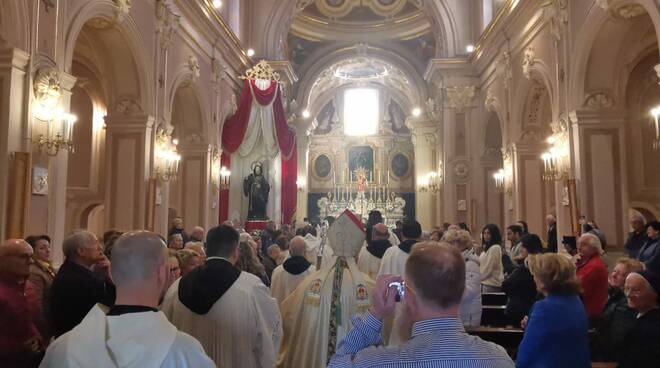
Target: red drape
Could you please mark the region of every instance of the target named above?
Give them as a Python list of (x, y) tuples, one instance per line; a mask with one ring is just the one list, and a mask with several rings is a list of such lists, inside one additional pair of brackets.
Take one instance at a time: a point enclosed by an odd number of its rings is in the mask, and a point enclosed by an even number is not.
[[(227, 220), (228, 220), (229, 204), (229, 188), (225, 189), (220, 189), (218, 199), (219, 197), (219, 224), (221, 224)], [(231, 159), (229, 153), (223, 152), (221, 156), (221, 166), (227, 167), (228, 171), (231, 167)]]
[[(276, 133), (281, 155), (282, 166), (281, 189), (281, 201), (282, 223), (290, 224), (295, 214), (297, 202), (297, 190), (296, 186), (297, 174), (297, 158), (295, 132), (288, 127), (282, 102), (281, 91), (277, 82), (273, 81), (267, 90), (260, 90), (256, 85), (255, 81), (246, 80), (243, 89), (239, 106), (235, 114), (225, 122), (222, 133), (223, 159), (228, 154), (235, 152), (241, 145), (245, 136), (251, 112), (253, 99), (263, 106), (267, 106), (272, 102), (273, 113)], [(226, 200), (220, 199), (227, 208), (220, 207), (220, 217), (222, 221), (224, 209), (225, 221), (228, 214), (228, 191), (226, 191)]]

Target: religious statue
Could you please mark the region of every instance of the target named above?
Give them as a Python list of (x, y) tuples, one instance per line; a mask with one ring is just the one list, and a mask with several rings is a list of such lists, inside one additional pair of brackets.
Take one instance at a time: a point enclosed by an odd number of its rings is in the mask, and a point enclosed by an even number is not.
[(253, 173), (252, 173), (244, 179), (243, 186), (244, 195), (248, 197), (249, 202), (248, 209), (248, 220), (267, 220), (266, 209), (270, 188), (270, 186), (263, 174), (262, 163), (255, 163), (253, 166)]

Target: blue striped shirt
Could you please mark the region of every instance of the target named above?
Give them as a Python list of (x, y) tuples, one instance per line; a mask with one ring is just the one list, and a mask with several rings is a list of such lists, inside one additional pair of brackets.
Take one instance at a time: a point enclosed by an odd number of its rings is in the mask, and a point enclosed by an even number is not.
[(441, 318), (422, 321), (413, 324), (412, 338), (404, 344), (399, 346), (385, 347), (381, 346), (381, 335), (382, 323), (370, 313), (352, 318), (353, 327), (339, 346), (337, 352), (331, 359), (328, 368), (360, 367), (397, 368), (468, 368), (514, 368), (514, 363), (503, 348), (496, 344), (484, 341), (477, 337), (466, 333), (459, 318)]

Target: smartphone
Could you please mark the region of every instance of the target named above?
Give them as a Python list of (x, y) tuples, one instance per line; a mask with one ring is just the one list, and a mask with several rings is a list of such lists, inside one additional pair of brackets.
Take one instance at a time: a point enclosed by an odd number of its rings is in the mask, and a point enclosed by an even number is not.
[(399, 302), (403, 300), (405, 292), (405, 282), (393, 282), (388, 285), (390, 287), (395, 287), (397, 293), (395, 298), (396, 302)]

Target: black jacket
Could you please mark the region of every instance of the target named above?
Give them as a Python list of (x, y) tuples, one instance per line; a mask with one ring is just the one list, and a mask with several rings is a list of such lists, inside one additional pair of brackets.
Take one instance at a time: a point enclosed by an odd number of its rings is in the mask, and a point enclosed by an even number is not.
[(547, 242), (547, 251), (556, 253), (558, 251), (557, 240), (557, 229), (556, 224), (554, 224), (548, 229)]
[(634, 231), (629, 233), (628, 238), (624, 246), (625, 250), (630, 258), (637, 259), (640, 250), (644, 245), (648, 239), (644, 231), (636, 232)]
[(49, 301), (50, 306), (48, 316), (53, 336), (58, 337), (77, 326), (96, 303), (101, 303), (107, 306), (114, 305), (116, 293), (114, 284), (105, 281), (99, 278), (86, 268), (70, 261), (65, 261), (56, 275), (50, 290)]
[(502, 282), (502, 290), (507, 296), (507, 303), (505, 312), (507, 323), (520, 328), (520, 323), (524, 316), (528, 314), (530, 309), (536, 300), (537, 296), (537, 291), (535, 282), (531, 273), (527, 267), (523, 265), (518, 265), (508, 277)]
[(593, 339), (592, 360), (596, 361), (611, 362), (619, 360), (624, 339), (635, 323), (636, 321), (637, 312), (628, 306), (626, 297), (622, 289), (615, 288), (610, 288), (608, 291), (609, 297), (602, 314), (596, 325), (596, 333)]
[(619, 368), (626, 368), (657, 367), (660, 360), (660, 309), (655, 309), (638, 318), (632, 328), (624, 338), (620, 363)]

